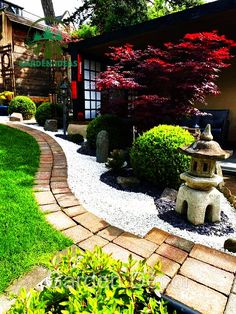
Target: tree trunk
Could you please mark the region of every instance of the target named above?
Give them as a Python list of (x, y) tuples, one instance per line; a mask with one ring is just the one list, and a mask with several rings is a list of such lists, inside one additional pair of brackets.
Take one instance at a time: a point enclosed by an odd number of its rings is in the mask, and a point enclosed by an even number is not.
[(54, 8), (52, 0), (41, 0), (41, 4), (43, 9), (44, 15), (46, 19), (46, 24), (48, 25), (52, 25), (54, 20), (55, 16)]

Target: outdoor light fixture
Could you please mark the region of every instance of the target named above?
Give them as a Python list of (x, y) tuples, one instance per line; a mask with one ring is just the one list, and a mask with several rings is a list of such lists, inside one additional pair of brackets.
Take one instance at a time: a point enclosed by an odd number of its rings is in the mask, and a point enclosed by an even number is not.
[(69, 94), (68, 88), (69, 86), (65, 78), (60, 85), (61, 94), (62, 96), (63, 112), (63, 133), (65, 137), (66, 135), (66, 131), (67, 115), (67, 105)]

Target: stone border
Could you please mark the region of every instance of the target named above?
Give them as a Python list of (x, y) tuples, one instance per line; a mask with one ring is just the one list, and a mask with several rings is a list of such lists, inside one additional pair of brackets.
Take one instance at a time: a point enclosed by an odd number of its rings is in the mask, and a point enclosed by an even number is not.
[[(66, 158), (62, 149), (58, 143), (48, 135), (40, 131), (18, 124), (7, 124), (33, 136), (39, 144), (41, 153), (40, 164), (36, 177), (34, 189), (36, 198), (49, 223), (73, 240), (74, 244), (84, 250), (92, 250), (96, 244), (101, 246), (105, 252), (112, 254), (114, 258), (126, 261), (131, 253), (135, 259), (140, 260), (146, 259), (148, 264), (152, 266), (160, 259), (162, 263), (162, 270), (164, 274), (160, 279), (161, 285), (161, 292), (202, 313), (219, 314), (223, 313), (230, 314), (236, 307), (236, 257), (189, 241), (172, 235), (164, 231), (153, 228), (143, 239), (114, 227), (85, 209), (71, 191), (67, 182), (67, 165)], [(7, 291), (16, 291), (26, 283), (28, 278), (35, 278), (34, 274), (41, 273), (36, 269), (16, 281)], [(43, 279), (41, 274), (37, 280), (32, 280), (32, 288)], [(5, 295), (0, 300), (4, 304)]]

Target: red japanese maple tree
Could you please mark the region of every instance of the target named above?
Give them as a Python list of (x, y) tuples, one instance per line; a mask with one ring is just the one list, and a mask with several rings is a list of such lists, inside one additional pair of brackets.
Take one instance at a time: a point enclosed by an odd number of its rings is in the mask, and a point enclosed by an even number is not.
[(137, 124), (142, 124), (146, 128), (154, 125), (158, 123), (172, 123), (177, 121), (185, 115), (201, 114), (194, 106), (194, 102), (206, 104), (206, 95), (216, 95), (220, 93), (216, 81), (219, 76), (221, 69), (230, 66), (229, 61), (232, 57), (231, 50), (236, 44), (233, 40), (229, 40), (223, 35), (219, 35), (217, 31), (200, 33), (186, 34), (182, 39), (175, 43), (165, 43), (162, 48), (157, 48), (149, 46), (143, 50), (135, 50), (132, 45), (127, 44), (121, 47), (113, 47), (111, 52), (107, 54), (114, 64), (101, 73), (97, 80), (97, 87), (101, 90), (137, 90), (137, 96), (133, 103), (133, 116)]

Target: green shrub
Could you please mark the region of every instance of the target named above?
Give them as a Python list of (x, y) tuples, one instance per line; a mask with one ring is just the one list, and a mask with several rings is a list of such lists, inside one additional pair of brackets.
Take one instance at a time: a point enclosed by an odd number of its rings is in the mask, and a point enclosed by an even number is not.
[(131, 133), (128, 126), (124, 123), (122, 119), (116, 116), (105, 114), (107, 115), (102, 115), (97, 117), (90, 122), (87, 128), (87, 140), (92, 149), (96, 149), (96, 141), (97, 135), (101, 130), (105, 130), (108, 132), (109, 136), (109, 150), (111, 151), (114, 149), (127, 147), (131, 142)]
[(109, 154), (112, 156), (107, 159), (106, 167), (117, 173), (119, 173), (122, 169), (124, 167), (127, 165), (126, 158), (128, 153), (124, 150), (120, 149), (115, 149)]
[(135, 175), (152, 183), (164, 187), (170, 187), (177, 188), (180, 183), (180, 174), (188, 169), (190, 160), (190, 158), (178, 152), (177, 149), (182, 146), (187, 145), (193, 142), (194, 138), (189, 132), (178, 126), (164, 125), (160, 125), (140, 135), (133, 144), (130, 152), (131, 162)]
[(88, 24), (84, 24), (80, 26), (79, 29), (76, 30), (72, 32), (72, 36), (73, 38), (84, 39), (90, 38), (95, 36), (99, 34), (98, 30), (96, 26), (92, 26)]
[(68, 140), (74, 143), (79, 144), (85, 141), (84, 140), (84, 139), (82, 135), (80, 134), (68, 134), (67, 137)]
[(163, 301), (158, 301), (155, 294), (159, 290), (160, 286), (156, 279), (157, 276), (161, 274), (159, 264), (152, 268), (142, 261), (134, 261), (131, 256), (126, 264), (112, 259), (109, 255), (102, 252), (101, 248), (97, 248), (92, 252), (88, 252), (77, 251), (74, 255), (70, 249), (68, 255), (63, 257), (59, 263), (54, 262), (51, 277), (51, 285), (40, 292), (32, 290), (29, 296), (23, 290), (15, 303), (8, 313), (12, 314), (19, 313), (93, 313), (99, 314), (122, 313), (126, 314), (141, 313), (168, 313), (166, 306)]
[(37, 122), (40, 126), (44, 126), (46, 120), (49, 119), (57, 119), (58, 123), (58, 127), (61, 128), (63, 124), (63, 105), (61, 104), (53, 104), (49, 102), (43, 102), (36, 110), (35, 118)]
[(36, 106), (35, 104), (29, 97), (25, 96), (17, 96), (13, 98), (10, 103), (8, 109), (9, 114), (11, 114), (14, 112), (22, 113), (23, 119), (31, 119), (35, 114), (36, 110)]
[(40, 126), (44, 126), (46, 120), (48, 119), (52, 119), (53, 117), (52, 104), (49, 102), (43, 102), (37, 109), (36, 111), (35, 118), (37, 122)]

